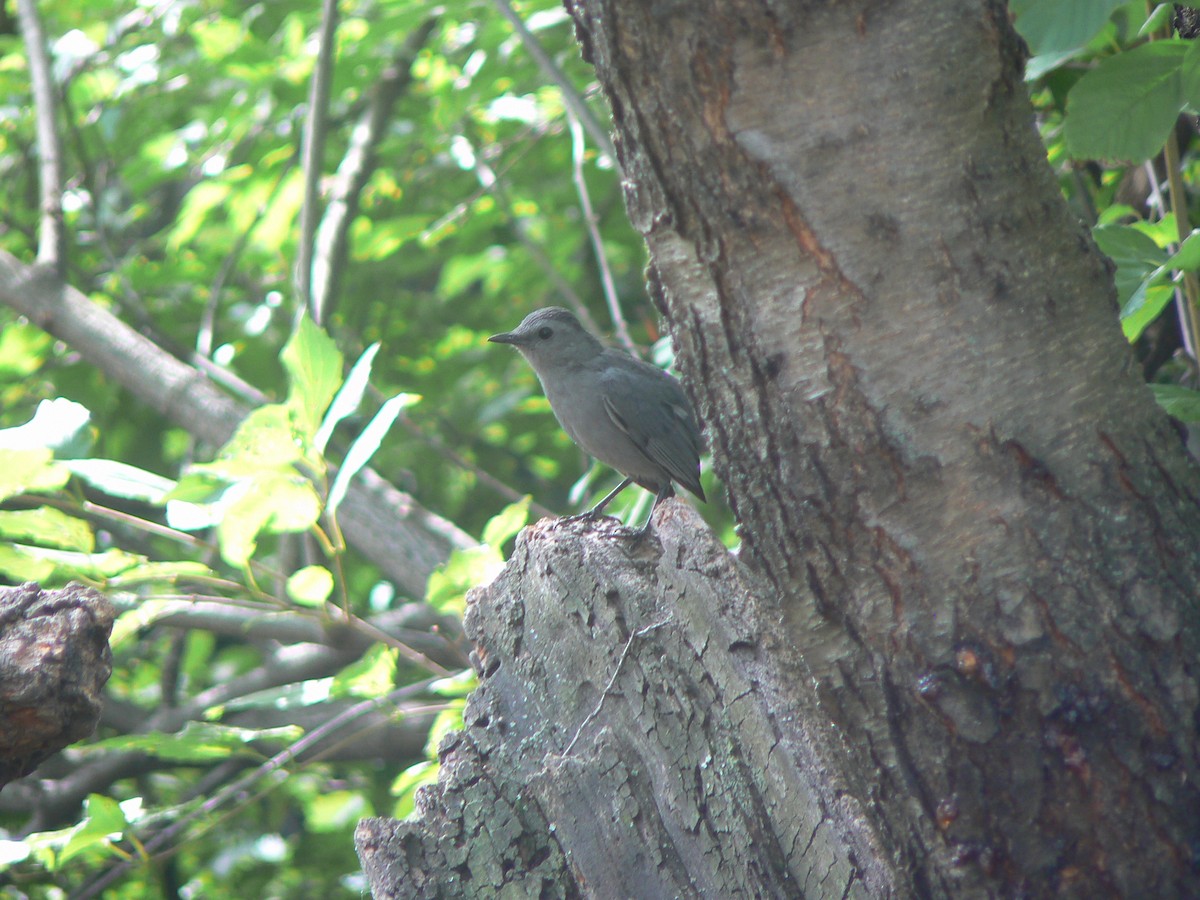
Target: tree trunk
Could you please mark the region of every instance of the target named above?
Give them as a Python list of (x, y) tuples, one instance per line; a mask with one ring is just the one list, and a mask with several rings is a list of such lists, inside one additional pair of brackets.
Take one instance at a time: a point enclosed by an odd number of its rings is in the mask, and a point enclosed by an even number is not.
[(569, 529), (538, 531), (473, 609), (484, 683), (466, 733), (445, 748), (443, 783), (427, 796), (420, 821), (391, 830), (364, 822), (359, 845), (368, 869), (394, 854), (408, 881), (373, 880), (376, 897), (488, 893), (504, 884), (581, 896), (1194, 896), (1200, 855), (1196, 596), (1200, 587), (1200, 476), (1139, 378), (1119, 329), (1110, 274), (1083, 227), (1071, 218), (1045, 162), (1021, 78), (1022, 48), (998, 2), (788, 4), (567, 0), (582, 45), (612, 104), (630, 214), (651, 247), (650, 286), (677, 339), (681, 363), (745, 540), (736, 565), (687, 524), (646, 561), (596, 563), (619, 540)]

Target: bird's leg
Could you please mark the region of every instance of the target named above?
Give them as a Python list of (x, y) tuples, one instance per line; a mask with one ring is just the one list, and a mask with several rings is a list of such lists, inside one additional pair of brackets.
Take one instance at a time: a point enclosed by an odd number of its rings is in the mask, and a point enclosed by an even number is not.
[(633, 479), (627, 477), (614, 489), (600, 501), (587, 511), (581, 514), (566, 517), (564, 520), (568, 522), (595, 518), (599, 516), (607, 505), (622, 491), (632, 483)]
[(645, 537), (650, 533), (652, 526), (654, 512), (660, 502), (670, 497), (674, 496), (674, 489), (669, 481), (667, 485), (658, 491), (649, 514), (645, 523), (635, 534), (635, 540), (639, 541)]

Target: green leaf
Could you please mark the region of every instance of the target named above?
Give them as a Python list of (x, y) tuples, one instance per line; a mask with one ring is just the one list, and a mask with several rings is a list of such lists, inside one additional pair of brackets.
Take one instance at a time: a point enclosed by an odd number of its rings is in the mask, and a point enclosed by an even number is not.
[(420, 787), (436, 783), (440, 766), (435, 760), (423, 760), (405, 769), (392, 783), (391, 792), (397, 799), (392, 811), (392, 817), (403, 820), (415, 812), (415, 800), (416, 792)]
[(37, 559), (28, 554), (22, 545), (0, 543), (0, 574), (6, 576), (9, 581), (16, 583), (27, 581), (35, 581), (42, 582), (48, 580), (55, 569), (55, 563), (44, 559)]
[(1165, 40), (1139, 46), (1101, 61), (1097, 67), (1083, 76), (1068, 94), (1065, 134), (1067, 147), (1073, 157), (1111, 159), (1141, 162), (1158, 152), (1187, 101), (1181, 69), (1188, 47), (1180, 40)]
[(431, 726), (429, 731), (425, 749), (426, 755), (431, 758), (436, 758), (438, 747), (445, 736), (451, 732), (463, 730), (463, 711), (465, 707), (465, 700), (453, 700), (448, 703), (446, 708), (440, 711)]
[(0, 537), (9, 541), (30, 541), (45, 546), (88, 552), (94, 551), (94, 537), (91, 527), (87, 522), (56, 509), (44, 507), (30, 510), (0, 511)]
[(511, 504), (490, 520), (484, 528), (482, 539), (483, 543), (492, 547), (499, 551), (509, 538), (516, 534), (527, 522), (529, 517), (530, 496), (526, 495), (521, 501)]
[(373, 815), (363, 791), (335, 790), (318, 793), (305, 807), (305, 820), (308, 827), (313, 833), (330, 833), (347, 829), (363, 817)]
[(329, 570), (319, 565), (311, 565), (295, 571), (287, 580), (286, 591), (289, 597), (296, 603), (303, 606), (316, 607), (322, 606), (333, 591), (334, 585), (333, 577)]
[(335, 393), (342, 384), (343, 357), (333, 340), (318, 326), (304, 315), (281, 353), (280, 358), (288, 374), (290, 386), (288, 406), (297, 413), (298, 423), (305, 437), (310, 441), (315, 437), (320, 422)]
[(436, 680), (430, 684), (429, 690), (433, 693), (450, 698), (466, 698), (478, 685), (478, 679), (473, 669), (466, 669), (454, 675)]
[(176, 487), (176, 482), (128, 464), (108, 459), (77, 459), (63, 462), (71, 472), (99, 490), (110, 496), (126, 498), (153, 504), (161, 504), (165, 502), (166, 495)]
[(1181, 90), (1184, 102), (1194, 110), (1200, 107), (1200, 45), (1194, 40), (1188, 40), (1186, 52), (1182, 63), (1181, 76), (1182, 83)]
[(1016, 15), (1015, 27), (1025, 40), (1034, 56), (1072, 50), (1084, 46), (1106, 23), (1114, 10), (1121, 6), (1124, 0), (1013, 0), (1009, 5), (1010, 11)]
[(54, 341), (50, 335), (35, 326), (21, 322), (9, 322), (0, 331), (0, 377), (23, 378), (27, 377), (41, 368)]
[(250, 746), (253, 742), (287, 743), (294, 741), (304, 733), (299, 726), (285, 726), (260, 729), (242, 728), (217, 723), (188, 722), (180, 732), (149, 732), (120, 735), (82, 746), (77, 749), (85, 755), (115, 751), (124, 752), (141, 752), (156, 758), (172, 762), (191, 763), (225, 759), (233, 755), (256, 753)]
[(63, 465), (54, 462), (52, 452), (47, 449), (19, 450), (0, 449), (0, 500), (27, 492), (35, 493), (55, 491), (63, 487), (70, 478), (70, 472)]
[(60, 866), (73, 857), (97, 845), (109, 845), (112, 841), (120, 838), (128, 827), (128, 823), (120, 805), (116, 800), (96, 794), (91, 794), (85, 802), (85, 816), (80, 823), (70, 830), (70, 835), (58, 856), (56, 863)]
[(114, 548), (98, 553), (55, 549), (15, 544), (11, 546), (31, 559), (43, 561), (52, 565), (51, 571), (56, 572), (63, 579), (74, 577), (100, 581), (106, 580), (146, 561), (144, 557)]
[[(1093, 228), (1093, 236), (1100, 250), (1112, 259), (1117, 267), (1116, 280), (1119, 302), (1124, 306), (1139, 289), (1144, 290), (1143, 284), (1162, 270), (1168, 259), (1168, 254), (1152, 239), (1137, 229), (1124, 225), (1106, 225)], [(1160, 279), (1165, 276), (1157, 274)]]
[(298, 532), (306, 530), (315, 524), (320, 514), (320, 500), (310, 482), (298, 476), (281, 475), (274, 477), (262, 477), (249, 482), (246, 488), (229, 507), (217, 529), (218, 541), (222, 557), (227, 563), (240, 568), (248, 564), (256, 549), (258, 536), (264, 532), (275, 533)]
[(1151, 12), (1137, 32), (1137, 37), (1141, 38), (1150, 36), (1164, 28), (1169, 27), (1174, 11), (1173, 4), (1167, 3), (1159, 3)]
[(1168, 268), (1181, 270), (1194, 271), (1200, 270), (1200, 230), (1193, 230), (1183, 242), (1176, 253), (1171, 256), (1164, 264)]
[[(221, 451), (216, 462), (194, 466), (191, 471), (232, 480), (261, 474), (265, 471), (291, 471), (292, 464), (303, 458), (303, 437), (296, 427), (293, 410), (282, 404), (273, 404), (260, 407), (249, 414), (239, 425), (234, 435)], [(178, 495), (173, 493), (172, 500)]]
[(180, 579), (216, 578), (212, 569), (200, 562), (183, 560), (176, 561), (148, 562), (126, 570), (110, 580), (110, 586), (127, 588), (140, 584), (160, 582), (174, 585)]
[(1158, 317), (1169, 302), (1173, 299), (1174, 289), (1171, 285), (1153, 284), (1148, 280), (1141, 284), (1121, 310), (1120, 318), (1123, 331), (1129, 341), (1134, 341), (1140, 336), (1146, 327)]
[(378, 449), (391, 426), (402, 410), (418, 401), (421, 397), (417, 394), (401, 393), (387, 400), (352, 445), (338, 470), (329, 494), (327, 509), (330, 515), (334, 515), (345, 495), (354, 476), (363, 468)]
[(504, 567), (504, 560), (499, 551), (490, 545), (483, 544), (475, 547), (454, 551), (445, 565), (431, 573), (426, 588), (426, 602), (439, 612), (460, 615), (465, 611), (465, 595), (470, 588), (492, 581)]
[(357, 360), (327, 411), (314, 439), (314, 444), (317, 450), (323, 453), (334, 430), (340, 422), (357, 411), (369, 381), (373, 361), (381, 345), (376, 341)]
[(344, 668), (335, 676), (331, 692), (334, 697), (382, 697), (395, 688), (398, 656), (398, 650), (376, 643), (358, 660)]
[(1181, 421), (1189, 424), (1200, 422), (1200, 392), (1176, 385), (1151, 384), (1150, 387), (1158, 403), (1168, 414)]

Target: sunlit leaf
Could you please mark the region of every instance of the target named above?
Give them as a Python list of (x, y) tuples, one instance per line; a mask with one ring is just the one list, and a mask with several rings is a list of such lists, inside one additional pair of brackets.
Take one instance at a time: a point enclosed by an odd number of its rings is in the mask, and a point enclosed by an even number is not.
[(48, 448), (61, 458), (76, 455), (85, 451), (91, 446), (91, 437), (88, 431), (91, 415), (87, 408), (76, 402), (62, 398), (40, 402), (32, 419), (26, 424), (6, 429), (0, 429), (0, 450), (28, 450), (40, 448)]
[(255, 742), (264, 742), (274, 745), (295, 741), (304, 731), (293, 725), (258, 729), (237, 727), (209, 722), (188, 722), (180, 732), (149, 732), (119, 735), (91, 743), (80, 748), (81, 753), (94, 754), (106, 751), (139, 752), (167, 761), (178, 762), (200, 762), (249, 753), (261, 756), (263, 752), (254, 750), (251, 745)]
[(319, 424), (335, 393), (341, 385), (343, 358), (332, 339), (306, 316), (303, 316), (281, 354), (280, 358), (289, 376), (290, 387), (288, 406), (296, 412), (298, 423), (309, 441), (316, 435)]
[(303, 606), (317, 607), (323, 605), (333, 591), (334, 585), (333, 577), (329, 570), (320, 565), (311, 565), (295, 571), (287, 580), (286, 589), (288, 596), (296, 603)]
[(511, 504), (490, 520), (485, 527), (482, 537), (482, 542), (497, 549), (501, 548), (507, 540), (518, 532), (528, 522), (531, 497), (527, 496), (520, 501)]
[(321, 509), (320, 500), (310, 482), (301, 478), (282, 475), (275, 477), (262, 477), (250, 483), (245, 491), (230, 505), (217, 529), (218, 539), (222, 557), (228, 563), (236, 567), (244, 567), (256, 551), (258, 536), (264, 532), (279, 533), (304, 531), (316, 523)]
[(58, 855), (57, 863), (61, 865), (73, 857), (97, 845), (107, 844), (121, 837), (128, 825), (125, 815), (117, 801), (97, 794), (91, 794), (85, 802), (85, 815), (82, 821), (72, 829), (68, 839)]
[(395, 681), (397, 668), (398, 650), (377, 643), (372, 647), (359, 659), (345, 668), (335, 676), (332, 691), (333, 696), (374, 697), (384, 696), (395, 688)]
[(369, 381), (373, 361), (381, 346), (377, 341), (366, 349), (351, 369), (344, 383), (334, 398), (327, 411), (314, 439), (314, 444), (319, 452), (323, 453), (334, 430), (339, 423), (357, 411)]
[(378, 449), (391, 426), (402, 411), (419, 400), (420, 396), (416, 394), (402, 393), (388, 399), (351, 446), (338, 471), (329, 493), (327, 507), (330, 514), (334, 514), (343, 499), (353, 477), (367, 464)]
[(147, 503), (162, 504), (167, 494), (175, 488), (176, 482), (122, 462), (104, 459), (76, 459), (64, 462), (71, 472), (102, 492), (111, 496), (142, 501)]
[(0, 538), (10, 541), (28, 541), (41, 545), (63, 549), (90, 552), (94, 549), (94, 538), (91, 526), (83, 520), (48, 506), (29, 510), (0, 511)]
[(28, 450), (12, 450), (0, 449), (0, 500), (22, 493), (30, 492), (37, 493), (57, 490), (66, 484), (70, 477), (70, 471), (64, 466), (53, 461), (52, 451), (42, 449)]

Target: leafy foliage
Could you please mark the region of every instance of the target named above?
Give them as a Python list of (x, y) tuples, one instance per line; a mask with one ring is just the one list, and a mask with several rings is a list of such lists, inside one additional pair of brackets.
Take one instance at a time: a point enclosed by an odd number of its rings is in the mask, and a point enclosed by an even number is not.
[[(557, 71), (545, 72), (494, 2), (460, 0), (435, 9), (414, 0), (368, 0), (341, 4), (322, 173), (305, 173), (301, 156), (319, 28), (319, 5), (283, 0), (267, 4), (49, 1), (38, 5), (52, 53), (68, 175), (61, 194), (70, 247), (66, 279), (175, 357), (202, 360), (253, 410), (223, 447), (209, 447), (63, 344), (8, 310), (0, 310), (0, 579), (96, 582), (120, 605), (107, 712), (97, 739), (44, 768), (48, 796), (1, 816), (0, 868), (26, 897), (91, 886), (117, 863), (127, 863), (108, 896), (355, 896), (362, 887), (349, 833), (359, 815), (411, 812), (418, 788), (436, 775), (438, 738), (460, 722), (469, 676), (456, 624), (472, 587), (493, 577), (530, 512), (568, 511), (601, 485), (553, 420), (528, 366), (484, 339), (550, 302), (600, 314), (606, 307), (589, 229), (594, 228), (634, 334), (659, 357), (665, 348), (642, 288), (644, 247), (625, 219), (617, 170), (599, 130), (571, 127), (580, 107), (603, 120), (595, 89), (558, 0), (528, 0), (513, 6)], [(1182, 140), (1179, 191), (1158, 164), (1153, 191), (1134, 182), (1197, 105), (1196, 44), (1167, 36), (1166, 12), (1116, 0), (1024, 0), (1011, 6), (1033, 54), (1027, 73), (1050, 157), (1065, 191), (1116, 264), (1122, 323), (1165, 407), (1180, 418), (1200, 418), (1192, 365), (1175, 327), (1185, 275), (1200, 267), (1185, 201), (1195, 175), (1192, 128)], [(420, 596), (407, 596), (341, 535), (350, 482), (370, 465), (426, 509), (482, 540), (451, 553)], [(19, 34), (0, 34), (0, 249), (31, 262), (38, 247), (37, 131), (27, 49)], [(317, 179), (327, 208), (348, 203), (347, 258), (331, 257), (329, 316), (315, 325), (293, 287), (306, 179)], [(115, 774), (79, 795), (64, 775), (99, 771), (101, 761)], [(347, 188), (364, 133), (372, 133), (361, 189)], [(587, 221), (573, 175), (577, 155), (596, 221)], [(703, 512), (733, 540), (729, 512), (713, 501)], [(643, 515), (648, 497), (634, 490), (620, 498), (627, 516)], [(150, 843), (172, 824), (181, 827), (168, 857)], [(387, 86), (395, 93), (373, 133), (371, 114)]]
[(1189, 421), (1200, 406), (1182, 398), (1194, 395), (1197, 379), (1194, 348), (1200, 343), (1200, 239), (1191, 224), (1192, 195), (1198, 172), (1193, 152), (1200, 106), (1200, 45), (1189, 32), (1173, 37), (1172, 21), (1188, 22), (1188, 9), (1176, 14), (1168, 3), (1154, 7), (1111, 0), (1055, 0), (1036, 2), (1013, 3), (1017, 26), (1033, 53), (1026, 70), (1051, 162), (1056, 165), (1064, 193), (1091, 226), (1098, 247), (1114, 261), (1121, 323), (1143, 366), (1147, 379), (1156, 383), (1155, 395), (1171, 414)]

